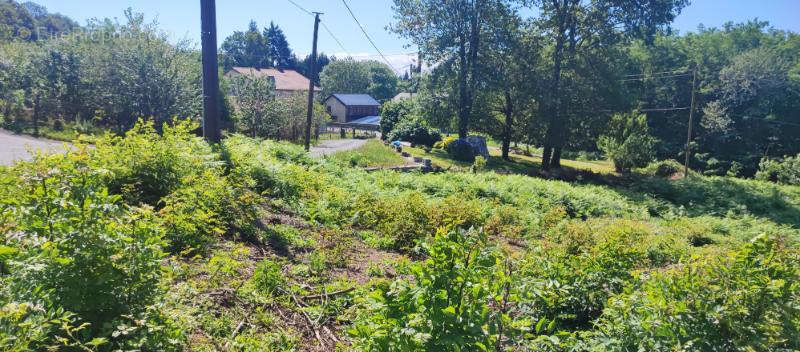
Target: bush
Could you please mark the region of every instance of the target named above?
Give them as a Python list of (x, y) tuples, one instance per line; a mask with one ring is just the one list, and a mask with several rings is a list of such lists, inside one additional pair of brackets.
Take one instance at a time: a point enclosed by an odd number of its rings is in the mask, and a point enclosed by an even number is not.
[(438, 132), (428, 127), (420, 120), (415, 118), (402, 121), (393, 127), (395, 128), (387, 135), (388, 140), (393, 141), (405, 141), (410, 142), (413, 144), (431, 147), (437, 142), (441, 140), (441, 134)]
[(106, 182), (111, 193), (122, 195), (126, 203), (134, 205), (145, 204), (159, 208), (163, 198), (183, 185), (185, 179), (202, 173), (204, 169), (216, 167), (221, 171), (222, 164), (207, 143), (190, 132), (197, 127), (194, 122), (188, 121), (178, 122), (173, 128), (165, 124), (161, 135), (157, 132), (152, 122), (140, 122), (123, 137), (109, 137), (99, 139), (92, 153), (92, 168), (109, 171), (106, 175)]
[[(394, 130), (396, 125), (405, 120), (411, 119), (416, 115), (416, 111), (418, 108), (414, 100), (410, 99), (404, 99), (399, 101), (388, 101), (383, 104), (381, 108), (381, 116), (380, 131), (382, 135), (382, 139), (386, 140), (390, 132)], [(393, 141), (393, 139), (389, 139), (388, 140)]]
[(605, 350), (612, 351), (646, 350), (651, 351), (675, 351), (677, 347), (686, 350), (719, 351), (787, 351), (800, 349), (800, 307), (797, 303), (800, 298), (800, 273), (797, 263), (800, 258), (796, 249), (790, 248), (780, 239), (761, 236), (729, 256), (694, 263), (652, 275), (644, 284), (609, 300), (609, 306), (598, 323), (597, 336), (593, 344), (602, 342)]
[(254, 272), (252, 280), (257, 290), (270, 296), (276, 295), (279, 289), (283, 289), (286, 280), (282, 272), (282, 268), (280, 264), (268, 259), (265, 259), (259, 263)]
[(473, 150), (472, 145), (465, 140), (461, 139), (456, 140), (451, 142), (447, 145), (446, 149), (448, 153), (453, 159), (466, 162), (473, 162), (475, 159), (474, 151)]
[(511, 278), (502, 258), (496, 249), (487, 245), (485, 236), (478, 233), (459, 231), (447, 232), (439, 231), (430, 248), (430, 258), (421, 264), (413, 265), (414, 284), (400, 279), (391, 284), (383, 282), (363, 303), (370, 309), (358, 318), (350, 332), (354, 338), (356, 347), (362, 350), (401, 351), (462, 351), (501, 350), (508, 338), (520, 333), (518, 324), (507, 310), (516, 295), (509, 295)]
[(476, 156), (473, 165), (471, 166), (471, 170), (474, 174), (475, 173), (481, 172), (485, 170), (487, 161), (484, 157), (479, 155), (480, 156)]
[(682, 173), (684, 169), (684, 166), (674, 160), (663, 160), (665, 161), (660, 161), (649, 164), (643, 171), (648, 175), (669, 178), (679, 173)]
[(449, 136), (434, 144), (434, 148), (446, 150), (449, 145), (449, 144), (458, 139), (457, 137), (453, 136)]
[(774, 182), (791, 185), (800, 185), (800, 153), (796, 157), (787, 157), (782, 160), (775, 160), (767, 158), (763, 158), (759, 165), (759, 170), (754, 177), (759, 180)]
[(616, 170), (620, 172), (627, 172), (636, 167), (643, 167), (653, 160), (655, 153), (655, 146), (656, 140), (649, 135), (646, 116), (637, 112), (626, 114), (617, 114), (613, 116), (608, 126), (609, 133), (600, 137), (598, 141), (598, 146), (614, 163)]
[(77, 324), (88, 323), (82, 336), (109, 337), (115, 328), (129, 317), (140, 317), (155, 300), (160, 292), (158, 284), (161, 274), (160, 261), (162, 257), (162, 232), (151, 210), (147, 208), (132, 208), (122, 204), (118, 195), (111, 195), (104, 185), (105, 173), (89, 166), (90, 152), (85, 148), (64, 155), (39, 156), (34, 162), (17, 164), (13, 170), (16, 177), (15, 187), (7, 190), (0, 197), (14, 216), (10, 231), (19, 235), (9, 239), (6, 244), (18, 250), (7, 262), (9, 272), (6, 289), (11, 302), (52, 302), (53, 311), (73, 313)]

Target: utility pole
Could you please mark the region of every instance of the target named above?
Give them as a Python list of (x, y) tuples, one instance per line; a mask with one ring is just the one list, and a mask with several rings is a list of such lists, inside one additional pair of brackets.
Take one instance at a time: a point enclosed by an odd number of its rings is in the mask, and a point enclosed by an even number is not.
[(310, 151), (310, 143), (311, 129), (313, 110), (314, 89), (315, 87), (314, 82), (312, 78), (316, 76), (317, 64), (317, 50), (318, 30), (320, 21), (319, 17), (322, 13), (314, 11), (315, 17), (312, 48), (311, 61), (310, 65), (311, 65), (309, 80), (308, 110), (307, 114), (305, 136), (305, 150)]
[(689, 112), (689, 117), (688, 132), (686, 148), (685, 154), (686, 154), (684, 175), (684, 179), (689, 177), (689, 167), (691, 148), (692, 135), (693, 119), (693, 113), (695, 109), (696, 91), (697, 70), (696, 66), (693, 71), (692, 90), (691, 102)]
[(217, 37), (215, 0), (201, 0), (202, 59), (203, 73), (203, 102), (204, 106), (203, 125), (203, 136), (210, 143), (217, 143), (221, 141), (220, 122), (220, 111), (219, 100), (220, 96), (219, 85), (217, 51)]

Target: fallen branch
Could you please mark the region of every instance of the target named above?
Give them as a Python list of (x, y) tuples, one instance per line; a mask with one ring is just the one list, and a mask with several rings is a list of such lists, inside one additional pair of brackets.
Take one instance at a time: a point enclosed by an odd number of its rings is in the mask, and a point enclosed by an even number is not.
[(339, 291), (323, 294), (306, 296), (300, 297), (304, 300), (322, 299), (327, 297), (339, 295), (344, 294), (351, 292), (355, 290), (355, 286), (347, 289)]

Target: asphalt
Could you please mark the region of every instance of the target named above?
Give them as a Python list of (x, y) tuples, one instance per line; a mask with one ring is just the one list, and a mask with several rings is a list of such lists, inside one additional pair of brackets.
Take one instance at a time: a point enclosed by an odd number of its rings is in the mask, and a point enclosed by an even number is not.
[(0, 130), (0, 165), (12, 165), (14, 162), (22, 160), (31, 160), (37, 151), (45, 153), (57, 153), (65, 151), (65, 147), (63, 142), (56, 141), (15, 134), (5, 130)]
[(341, 140), (327, 140), (321, 141), (318, 145), (311, 148), (310, 153), (312, 157), (317, 157), (334, 154), (340, 152), (357, 149), (366, 144), (367, 140), (353, 139), (345, 139)]
[[(11, 165), (17, 161), (24, 160), (31, 160), (37, 151), (45, 153), (59, 153), (65, 151), (65, 144), (62, 142), (23, 135), (15, 134), (5, 130), (0, 130), (0, 165)], [(311, 148), (310, 154), (315, 157), (319, 157), (359, 148), (366, 144), (366, 140), (354, 139), (346, 139), (342, 140), (329, 140), (321, 141), (318, 145)]]

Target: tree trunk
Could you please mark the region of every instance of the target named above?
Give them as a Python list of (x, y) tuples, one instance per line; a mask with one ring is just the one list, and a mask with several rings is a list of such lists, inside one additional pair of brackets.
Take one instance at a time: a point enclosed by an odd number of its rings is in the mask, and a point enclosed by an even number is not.
[(40, 103), (40, 95), (36, 94), (34, 104), (33, 118), (34, 132), (34, 136), (38, 137), (39, 135), (39, 125)]
[(510, 92), (506, 89), (505, 96), (506, 103), (505, 110), (505, 121), (503, 137), (502, 144), (502, 158), (505, 160), (510, 160), (509, 156), (509, 152), (511, 140), (513, 120), (513, 111), (512, 98)]
[(556, 154), (560, 155), (560, 151), (554, 154), (552, 149), (559, 145), (558, 140), (561, 121), (560, 110), (561, 102), (560, 89), (563, 55), (563, 51), (565, 42), (566, 20), (567, 13), (566, 4), (562, 4), (557, 0), (553, 0), (557, 11), (558, 31), (556, 35), (556, 45), (554, 50), (553, 59), (554, 66), (552, 76), (552, 87), (550, 91), (550, 114), (547, 132), (546, 133), (545, 142), (542, 159), (542, 170), (548, 170), (554, 166), (551, 157)]
[(469, 113), (468, 102), (469, 98), (467, 94), (468, 87), (467, 78), (467, 59), (465, 34), (460, 34), (459, 53), (459, 97), (460, 105), (459, 103), (458, 130), (459, 138), (463, 139), (468, 136), (468, 125)]

